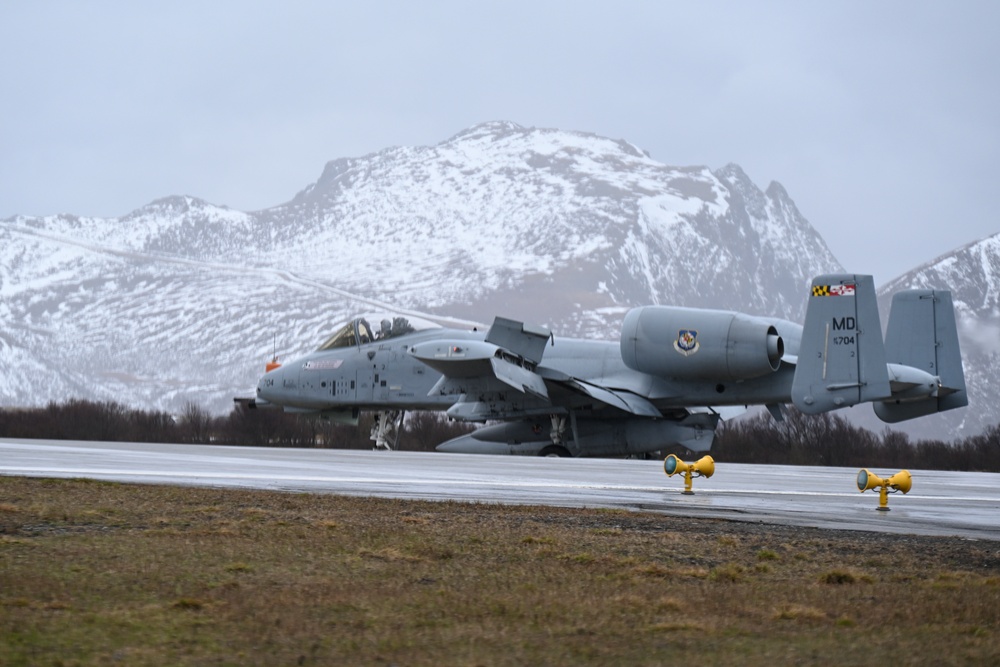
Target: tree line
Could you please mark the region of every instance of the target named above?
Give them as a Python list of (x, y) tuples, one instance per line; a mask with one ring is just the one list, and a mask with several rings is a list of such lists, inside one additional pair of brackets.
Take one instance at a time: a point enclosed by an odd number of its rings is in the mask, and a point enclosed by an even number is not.
[(720, 424), (712, 451), (713, 458), (717, 461), (765, 464), (883, 468), (979, 471), (1000, 472), (1000, 425), (992, 425), (981, 434), (949, 442), (931, 439), (913, 439), (905, 433), (887, 428), (878, 433), (853, 425), (845, 418), (835, 413), (807, 415), (790, 408), (781, 422), (777, 422), (766, 412)]
[[(252, 410), (238, 403), (228, 415), (217, 416), (192, 403), (188, 403), (179, 415), (131, 408), (115, 402), (102, 402), (74, 399), (64, 403), (52, 403), (40, 408), (0, 409), (0, 437), (66, 440), (206, 444), (241, 446), (358, 449), (373, 449), (373, 441), (369, 438), (375, 415), (362, 412), (355, 426), (271, 410)], [(472, 431), (469, 425), (450, 421), (442, 414), (430, 412), (408, 413), (398, 433), (399, 450), (430, 451), (441, 442)]]
[[(0, 409), (0, 437), (102, 441), (151, 442), (311, 448), (370, 449), (374, 446), (370, 436), (374, 415), (363, 413), (357, 425), (348, 425), (271, 410), (249, 410), (245, 405), (236, 405), (228, 415), (216, 416), (190, 402), (179, 415), (130, 408), (114, 402), (73, 401), (26, 409)], [(984, 433), (948, 443), (940, 440), (914, 440), (904, 433), (886, 428), (881, 434), (856, 426), (834, 412), (809, 417), (791, 408), (780, 423), (765, 412), (720, 424), (711, 454), (717, 462), (883, 468), (901, 468), (1000, 472), (1000, 425), (991, 426)], [(409, 451), (432, 451), (437, 444), (472, 431), (472, 425), (450, 421), (441, 413), (417, 412), (408, 414), (398, 434), (398, 449)]]

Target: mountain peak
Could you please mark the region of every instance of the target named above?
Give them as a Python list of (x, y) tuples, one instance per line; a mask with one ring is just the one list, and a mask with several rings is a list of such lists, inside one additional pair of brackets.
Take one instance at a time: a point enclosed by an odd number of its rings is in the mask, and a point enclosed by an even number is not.
[(730, 162), (721, 168), (714, 171), (715, 175), (721, 179), (736, 182), (752, 184), (752, 181), (740, 165)]
[(487, 137), (492, 137), (496, 139), (508, 136), (512, 134), (525, 132), (529, 129), (514, 122), (510, 121), (496, 120), (498, 121), (489, 121), (476, 124), (454, 135), (441, 143), (450, 143), (467, 139), (477, 139)]
[(777, 181), (771, 181), (766, 190), (765, 193), (770, 198), (781, 201), (790, 201), (790, 198), (784, 186)]
[(154, 210), (165, 213), (184, 213), (192, 209), (198, 209), (210, 206), (213, 206), (206, 201), (196, 197), (185, 195), (172, 195), (154, 200), (145, 206), (137, 210), (140, 212)]

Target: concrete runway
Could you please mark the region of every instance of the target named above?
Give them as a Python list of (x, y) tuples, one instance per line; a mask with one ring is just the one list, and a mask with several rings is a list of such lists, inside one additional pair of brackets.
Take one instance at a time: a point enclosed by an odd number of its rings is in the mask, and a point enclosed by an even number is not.
[[(734, 464), (718, 463), (712, 479), (694, 479), (695, 496), (682, 496), (683, 476), (666, 477), (662, 462), (607, 459), (568, 459), (428, 453), (256, 448), (215, 446), (0, 439), (0, 474), (42, 477), (89, 478), (126, 482), (249, 488), (417, 499), (620, 509), (683, 516), (826, 528), (944, 536), (1000, 541), (1000, 474), (911, 470), (914, 488), (907, 494), (891, 494), (888, 513), (877, 511), (878, 491), (858, 492), (854, 483), (858, 469)], [(881, 477), (898, 471), (872, 469)]]

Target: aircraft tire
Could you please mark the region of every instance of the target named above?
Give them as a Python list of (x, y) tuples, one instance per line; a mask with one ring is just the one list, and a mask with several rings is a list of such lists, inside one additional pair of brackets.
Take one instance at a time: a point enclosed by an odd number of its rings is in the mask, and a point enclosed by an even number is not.
[(551, 445), (544, 448), (539, 452), (539, 456), (544, 457), (570, 457), (569, 451), (564, 447), (557, 445)]

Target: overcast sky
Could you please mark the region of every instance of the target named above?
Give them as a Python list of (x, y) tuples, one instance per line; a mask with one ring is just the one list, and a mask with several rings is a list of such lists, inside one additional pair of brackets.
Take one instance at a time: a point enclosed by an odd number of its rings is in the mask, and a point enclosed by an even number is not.
[(997, 199), (1000, 163), (1000, 2), (587, 2), (227, 2), (24, 2), (0, 1), (0, 217), (65, 213), (106, 217), (123, 215), (164, 195), (188, 194), (245, 211), (280, 205), (317, 178), (328, 160), (372, 153), (393, 145), (433, 145), (480, 121), (503, 120), (627, 139), (668, 165), (740, 165), (762, 189), (778, 180), (849, 271), (874, 273), (878, 284), (960, 245), (1000, 232)]

